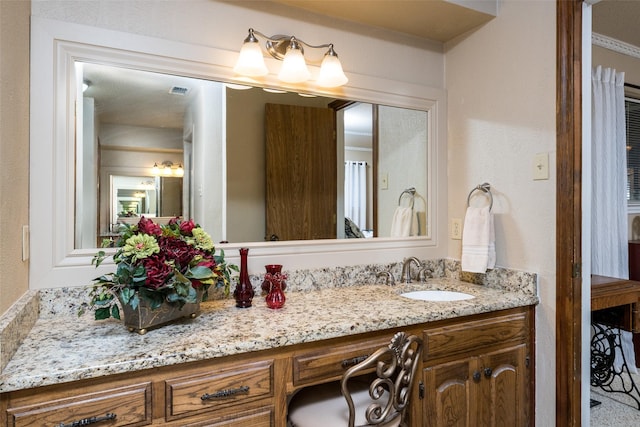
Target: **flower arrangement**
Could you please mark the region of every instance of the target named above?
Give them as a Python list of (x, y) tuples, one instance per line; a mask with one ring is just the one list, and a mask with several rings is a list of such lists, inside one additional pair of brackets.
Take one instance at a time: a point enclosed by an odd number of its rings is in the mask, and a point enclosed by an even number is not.
[[(135, 310), (138, 306), (141, 298), (149, 302), (152, 310), (160, 307), (165, 301), (178, 304), (181, 308), (185, 303), (198, 303), (198, 290), (203, 291), (202, 300), (206, 300), (208, 288), (212, 285), (224, 288), (225, 295), (229, 294), (231, 270), (238, 271), (237, 266), (225, 263), (223, 250), (216, 256), (212, 239), (202, 228), (191, 220), (187, 221), (174, 218), (166, 225), (159, 225), (143, 216), (137, 224), (131, 225), (125, 224), (121, 225), (116, 246), (118, 250), (113, 256), (117, 270), (94, 279), (94, 287), (91, 293), (90, 307), (95, 310), (95, 320), (111, 318), (121, 319), (116, 297), (124, 304), (128, 304)], [(106, 257), (105, 251), (99, 251), (91, 261), (97, 268)]]

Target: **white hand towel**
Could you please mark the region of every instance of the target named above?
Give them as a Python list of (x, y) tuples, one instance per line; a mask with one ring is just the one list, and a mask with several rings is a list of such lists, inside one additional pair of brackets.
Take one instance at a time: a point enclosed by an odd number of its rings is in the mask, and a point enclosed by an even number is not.
[(462, 252), (461, 267), (463, 271), (479, 273), (485, 273), (488, 268), (490, 269), (495, 267), (495, 235), (493, 217), (489, 207), (468, 207), (466, 212), (463, 231), (462, 242)]
[(494, 216), (490, 209), (489, 211), (490, 224), (489, 247), (488, 260), (487, 265), (487, 269), (493, 269), (495, 266), (496, 260), (495, 237)]
[(418, 227), (414, 224), (415, 220), (413, 213), (413, 209), (410, 207), (397, 207), (394, 213), (392, 220), (391, 231), (390, 233), (391, 237), (408, 237), (412, 235), (412, 231)]

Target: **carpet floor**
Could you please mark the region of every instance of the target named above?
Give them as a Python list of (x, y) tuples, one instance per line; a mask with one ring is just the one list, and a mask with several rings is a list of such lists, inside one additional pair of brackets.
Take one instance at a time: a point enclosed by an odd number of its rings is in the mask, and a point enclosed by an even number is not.
[[(602, 402), (598, 405), (591, 407), (590, 412), (590, 425), (594, 427), (618, 427), (623, 426), (627, 427), (636, 426), (640, 426), (640, 415), (639, 404), (630, 397), (622, 393), (605, 391), (601, 388), (597, 387), (591, 387), (591, 399)], [(640, 388), (640, 375), (633, 374), (632, 377), (637, 387)], [(640, 399), (640, 391), (634, 394), (639, 401)], [(613, 387), (618, 390), (620, 387), (614, 382)]]

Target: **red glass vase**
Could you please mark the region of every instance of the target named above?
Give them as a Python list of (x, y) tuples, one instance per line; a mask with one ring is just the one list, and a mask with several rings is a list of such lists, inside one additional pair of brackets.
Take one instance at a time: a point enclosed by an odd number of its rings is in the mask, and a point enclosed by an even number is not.
[(248, 248), (239, 248), (241, 262), (240, 263), (240, 271), (239, 280), (234, 291), (234, 296), (236, 303), (236, 307), (243, 308), (251, 307), (254, 295), (254, 291), (250, 281), (247, 266)]
[[(265, 277), (261, 285), (261, 289), (265, 294), (269, 293), (271, 286), (269, 281), (269, 277), (273, 277), (277, 275), (282, 273), (281, 272), (283, 266), (279, 264), (269, 264), (265, 265), (266, 273)], [(283, 279), (281, 285), (283, 291), (286, 290), (286, 283)]]
[(278, 309), (283, 307), (285, 303), (286, 299), (285, 295), (282, 288), (282, 285), (284, 282), (280, 273), (278, 273), (269, 279), (270, 285), (270, 290), (265, 299), (267, 306), (272, 309)]

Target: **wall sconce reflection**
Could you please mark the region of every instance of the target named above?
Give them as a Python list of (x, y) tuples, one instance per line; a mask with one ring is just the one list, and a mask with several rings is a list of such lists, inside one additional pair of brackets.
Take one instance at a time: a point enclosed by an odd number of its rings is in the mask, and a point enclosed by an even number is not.
[(171, 176), (182, 177), (184, 174), (184, 170), (181, 163), (176, 165), (169, 161), (163, 161), (159, 166), (157, 162), (153, 165), (151, 172), (153, 176)]

